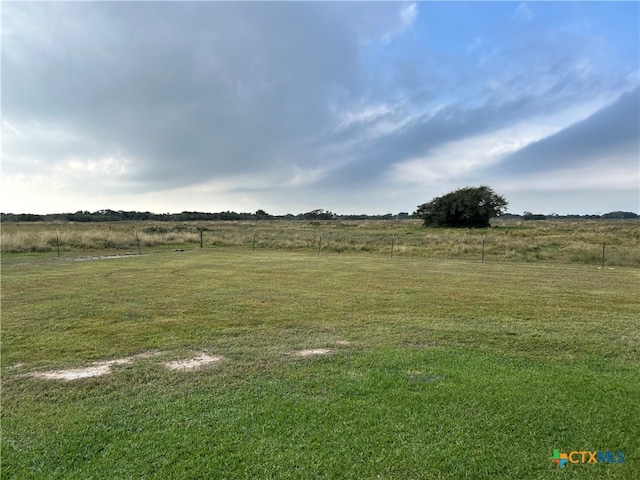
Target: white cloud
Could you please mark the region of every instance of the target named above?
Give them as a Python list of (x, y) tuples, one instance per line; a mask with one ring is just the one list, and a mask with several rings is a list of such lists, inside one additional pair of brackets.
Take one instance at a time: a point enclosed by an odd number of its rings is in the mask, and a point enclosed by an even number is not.
[[(348, 210), (372, 203), (371, 214), (425, 186), (479, 181), (482, 169), (588, 116), (640, 82), (637, 64), (608, 55), (617, 47), (601, 32), (540, 25), (546, 15), (555, 11), (553, 4), (535, 4), (536, 19), (529, 4), (501, 8), (503, 17), (487, 20), (480, 4), (470, 3), (463, 9), (480, 13), (464, 34), (444, 27), (461, 10), (448, 4), (375, 2), (366, 4), (334, 2), (158, 2), (28, 3), (10, 2), (3, 6), (2, 59), (3, 76), (2, 131), (3, 196), (11, 192), (12, 211), (107, 208), (166, 210), (266, 208), (275, 212), (308, 208)], [(570, 142), (551, 142), (566, 149), (565, 162), (572, 163), (567, 143), (587, 143), (603, 150), (603, 140), (617, 124), (612, 116), (610, 127)], [(443, 27), (415, 33), (424, 12)], [(534, 173), (542, 168), (535, 153), (519, 157)], [(28, 197), (42, 192), (39, 208)], [(437, 45), (459, 44), (454, 48), (437, 50)], [(494, 171), (496, 183), (506, 174)]]
[(402, 26), (405, 30), (411, 29), (416, 18), (418, 14), (418, 8), (416, 3), (412, 3), (407, 5), (401, 9), (400, 13), (400, 17)]
[(339, 112), (338, 115), (339, 128), (347, 128), (355, 124), (366, 124), (374, 122), (392, 112), (392, 110), (390, 106), (384, 103), (380, 104), (367, 106), (363, 108)]
[(520, 3), (513, 14), (513, 19), (518, 22), (525, 23), (529, 22), (533, 19), (534, 15), (533, 11), (529, 7), (526, 3)]
[(116, 156), (95, 159), (72, 158), (52, 167), (51, 172), (55, 175), (64, 176), (68, 178), (77, 178), (83, 181), (88, 180), (100, 180), (111, 179), (116, 180), (116, 177), (124, 177), (130, 172), (132, 163), (130, 160)]
[(395, 165), (392, 175), (396, 181), (407, 183), (424, 184), (432, 184), (438, 181), (459, 179), (469, 176), (474, 170), (484, 168), (499, 162), (504, 155), (517, 151), (527, 145), (553, 133), (558, 130), (541, 123), (524, 122), (492, 132), (469, 137), (444, 144), (434, 149), (426, 155), (406, 160)]
[(584, 120), (611, 104), (612, 95), (604, 94), (599, 97), (577, 104), (571, 105), (561, 110), (545, 114), (533, 115), (529, 118), (512, 123), (507, 126), (476, 135), (470, 135), (447, 142), (436, 147), (424, 154), (408, 158), (394, 165), (391, 176), (397, 182), (428, 185), (438, 181), (464, 179), (497, 164), (506, 157)]
[(394, 38), (399, 36), (412, 29), (415, 21), (418, 15), (418, 7), (416, 3), (411, 3), (402, 7), (398, 13), (399, 25), (395, 26), (392, 30), (388, 31), (382, 35), (381, 40), (383, 44), (389, 44)]

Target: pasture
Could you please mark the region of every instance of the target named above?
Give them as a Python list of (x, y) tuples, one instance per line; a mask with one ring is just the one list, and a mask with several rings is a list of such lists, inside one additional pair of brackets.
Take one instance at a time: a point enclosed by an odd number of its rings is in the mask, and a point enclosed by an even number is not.
[(556, 220), (536, 221), (494, 220), (491, 229), (422, 229), (420, 220), (408, 219), (397, 221), (388, 220), (378, 221), (286, 221), (152, 222), (56, 223), (3, 223), (2, 228), (2, 254), (35, 254), (39, 258), (50, 256), (62, 256), (149, 253), (178, 248), (237, 248), (251, 251), (265, 249), (323, 253), (367, 253), (389, 255), (393, 246), (393, 255), (431, 258), (481, 260), (483, 249), (486, 261), (494, 261), (564, 263), (601, 265), (604, 244), (606, 266), (640, 266), (640, 220)]
[[(185, 237), (159, 238), (179, 232), (176, 225), (2, 225), (2, 478), (359, 478), (637, 478), (640, 467), (640, 279), (637, 223), (585, 223), (568, 231), (568, 223), (509, 224), (483, 231), (429, 231), (412, 222), (335, 224), (256, 223), (183, 226)], [(554, 451), (624, 451), (624, 463), (570, 463), (560, 469), (549, 461)], [(111, 226), (113, 245), (87, 239), (85, 246), (70, 240), (101, 228), (103, 238)], [(136, 255), (137, 243), (119, 244), (119, 232), (138, 233), (143, 255)], [(69, 232), (59, 259), (50, 232)], [(603, 241), (611, 252), (605, 268), (599, 268)], [(33, 237), (48, 248), (18, 248)], [(199, 230), (206, 228), (204, 246), (199, 248)], [(483, 236), (486, 262), (480, 260)]]

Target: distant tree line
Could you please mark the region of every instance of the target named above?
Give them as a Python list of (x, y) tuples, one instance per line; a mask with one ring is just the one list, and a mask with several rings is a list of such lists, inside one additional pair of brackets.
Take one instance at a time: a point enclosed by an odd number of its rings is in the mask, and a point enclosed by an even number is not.
[(601, 215), (595, 215), (591, 214), (587, 215), (560, 215), (553, 213), (548, 215), (540, 214), (535, 214), (530, 212), (526, 212), (522, 215), (506, 214), (500, 218), (507, 219), (538, 220), (557, 219), (632, 219), (639, 218), (638, 214), (632, 212), (622, 211), (614, 211)]
[[(101, 210), (95, 212), (83, 211), (78, 211), (74, 213), (39, 214), (26, 214), (0, 213), (0, 222), (103, 222), (145, 220), (160, 221), (236, 221), (277, 220), (391, 220), (414, 218), (420, 218), (415, 213), (412, 215), (406, 212), (395, 214), (389, 213), (381, 215), (354, 214), (340, 215), (327, 210), (319, 209), (304, 213), (280, 215), (271, 215), (261, 209), (253, 213), (239, 213), (231, 211), (212, 213), (189, 211), (178, 213), (168, 213), (158, 214), (149, 212)], [(633, 212), (615, 211), (600, 215), (559, 215), (555, 214), (545, 215), (526, 212), (522, 215), (507, 213), (500, 215), (501, 219), (543, 220), (548, 219), (632, 219), (640, 217)]]
[(94, 212), (84, 211), (78, 211), (74, 213), (61, 213), (40, 215), (36, 214), (24, 214), (0, 213), (0, 222), (7, 222), (102, 222), (147, 220), (158, 221), (249, 221), (274, 219), (289, 220), (353, 220), (382, 219), (387, 220), (409, 218), (409, 213), (403, 212), (396, 214), (389, 213), (382, 215), (340, 215), (324, 209), (317, 209), (306, 213), (279, 215), (271, 215), (261, 209), (253, 213), (240, 213), (229, 211), (213, 213), (190, 211), (184, 211), (180, 213), (167, 213), (159, 214), (148, 212), (113, 210), (106, 209)]

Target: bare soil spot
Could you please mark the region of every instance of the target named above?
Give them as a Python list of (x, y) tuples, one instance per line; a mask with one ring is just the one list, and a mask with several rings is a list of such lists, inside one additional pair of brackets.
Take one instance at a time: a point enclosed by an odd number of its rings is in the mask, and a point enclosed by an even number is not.
[(85, 261), (104, 260), (113, 259), (130, 258), (151, 255), (148, 254), (124, 253), (120, 254), (116, 254), (104, 255), (93, 256), (75, 257), (70, 259), (74, 261)]
[(311, 349), (303, 350), (296, 352), (296, 356), (304, 357), (313, 356), (318, 356), (327, 355), (333, 352), (329, 349), (321, 348), (318, 349)]
[(42, 372), (34, 372), (28, 375), (33, 377), (51, 380), (67, 380), (67, 381), (85, 378), (100, 376), (112, 373), (112, 365), (131, 364), (134, 360), (142, 358), (148, 358), (159, 354), (161, 352), (151, 351), (138, 354), (133, 356), (120, 359), (115, 359), (93, 363), (88, 367), (72, 369), (57, 370)]
[(37, 378), (60, 380), (72, 380), (92, 377), (104, 375), (111, 373), (111, 366), (115, 364), (122, 364), (131, 363), (131, 359), (121, 359), (117, 360), (114, 360), (102, 362), (97, 362), (88, 367), (75, 369), (59, 370), (44, 372), (35, 372), (30, 375)]
[(199, 369), (207, 365), (219, 362), (224, 358), (221, 356), (211, 356), (204, 353), (196, 357), (189, 359), (175, 361), (164, 363), (165, 367), (171, 370), (191, 371)]

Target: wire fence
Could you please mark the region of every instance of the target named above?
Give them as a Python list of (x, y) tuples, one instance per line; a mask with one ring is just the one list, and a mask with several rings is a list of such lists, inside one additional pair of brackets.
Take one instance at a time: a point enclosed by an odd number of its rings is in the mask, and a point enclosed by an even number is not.
[(231, 222), (223, 225), (217, 224), (195, 225), (185, 224), (167, 225), (139, 222), (127, 225), (83, 227), (67, 224), (36, 228), (10, 226), (2, 229), (2, 254), (39, 253), (54, 255), (59, 258), (80, 256), (84, 253), (105, 255), (150, 253), (174, 249), (239, 249), (244, 251), (277, 250), (297, 251), (317, 255), (344, 254), (371, 254), (393, 258), (406, 256), (413, 257), (476, 260), (481, 263), (495, 261), (566, 263), (598, 265), (602, 268), (618, 266), (640, 267), (640, 223), (615, 225), (616, 229), (603, 229), (601, 224), (586, 225), (573, 229), (561, 224), (533, 228), (511, 225), (482, 230), (436, 229), (423, 229), (413, 224), (397, 224), (393, 222), (337, 224), (333, 223), (321, 224), (293, 222), (280, 224)]

